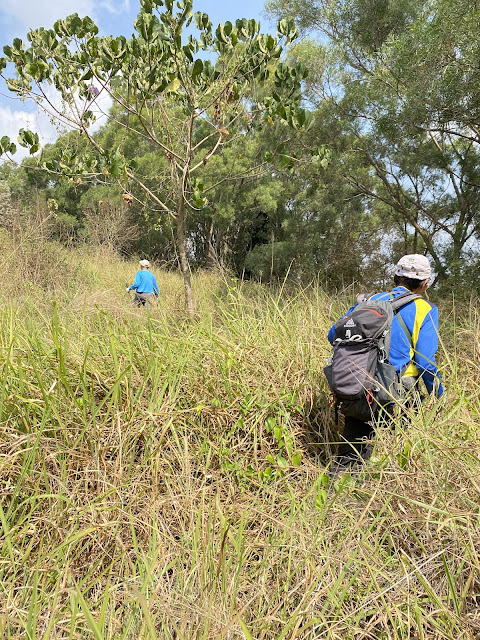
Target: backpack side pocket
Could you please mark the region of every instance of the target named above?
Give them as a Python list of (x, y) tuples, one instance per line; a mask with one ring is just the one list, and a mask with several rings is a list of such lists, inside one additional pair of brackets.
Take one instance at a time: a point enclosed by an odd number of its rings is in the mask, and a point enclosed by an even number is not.
[(355, 400), (364, 397), (365, 393), (369, 391), (374, 383), (374, 374), (377, 364), (377, 349), (375, 344), (367, 343), (348, 343), (340, 345), (334, 349), (332, 364), (332, 387), (339, 400)]
[(378, 361), (374, 379), (378, 382), (378, 389), (375, 395), (376, 401), (381, 407), (395, 402), (401, 399), (403, 395), (403, 390), (400, 377), (393, 365), (388, 362), (382, 362)]

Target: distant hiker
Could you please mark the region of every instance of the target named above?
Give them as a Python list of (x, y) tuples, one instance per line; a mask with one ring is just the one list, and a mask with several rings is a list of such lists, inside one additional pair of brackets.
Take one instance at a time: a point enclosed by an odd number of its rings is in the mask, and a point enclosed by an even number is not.
[(389, 292), (360, 295), (356, 304), (328, 331), (328, 340), (333, 346), (332, 360), (324, 370), (337, 406), (345, 417), (343, 440), (339, 445), (336, 463), (331, 473), (335, 476), (350, 467), (361, 465), (370, 455), (372, 446), (365, 440), (372, 436), (374, 429), (372, 422), (380, 413), (391, 419), (395, 401), (404, 399), (408, 392), (416, 390), (418, 382), (422, 380), (428, 392), (441, 396), (443, 390), (435, 359), (438, 346), (438, 309), (422, 297), (428, 286), (431, 275), (430, 263), (425, 256), (415, 254), (403, 256), (396, 265), (394, 275), (394, 288)]
[(149, 261), (144, 259), (139, 262), (141, 270), (136, 273), (135, 277), (134, 284), (129, 287), (126, 287), (126, 291), (134, 290), (135, 294), (133, 302), (133, 305), (138, 307), (143, 306), (149, 307), (153, 299), (153, 296), (158, 297), (159, 293), (157, 282), (153, 274), (149, 271), (150, 265)]

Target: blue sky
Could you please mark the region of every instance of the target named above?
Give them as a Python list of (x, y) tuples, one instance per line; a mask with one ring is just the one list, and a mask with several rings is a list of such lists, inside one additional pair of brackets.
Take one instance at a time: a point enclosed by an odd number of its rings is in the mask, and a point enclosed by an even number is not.
[[(129, 38), (133, 31), (133, 21), (139, 10), (139, 0), (0, 0), (0, 56), (3, 55), (3, 46), (11, 43), (15, 36), (24, 39), (29, 29), (43, 26), (49, 29), (56, 20), (77, 12), (81, 17), (88, 15), (95, 21), (103, 35), (124, 35)], [(0, 137), (7, 135), (15, 141), (19, 128), (25, 127), (38, 132), (43, 143), (53, 140), (56, 134), (48, 118), (36, 112), (26, 102), (22, 102), (7, 90), (4, 82), (0, 78)], [(261, 21), (263, 30), (272, 30), (275, 26), (270, 24), (262, 17), (263, 7), (263, 0), (244, 0), (239, 4), (226, 0), (194, 0), (194, 11), (200, 10), (209, 14), (214, 25), (228, 20), (233, 21), (238, 18), (254, 18)], [(18, 160), (22, 157), (18, 152), (14, 158)]]

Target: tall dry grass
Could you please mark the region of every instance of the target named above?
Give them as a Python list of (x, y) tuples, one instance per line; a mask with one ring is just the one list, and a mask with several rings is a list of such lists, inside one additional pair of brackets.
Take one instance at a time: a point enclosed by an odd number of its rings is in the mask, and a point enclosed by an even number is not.
[[(337, 435), (321, 371), (328, 351), (324, 334), (348, 300), (332, 299), (316, 288), (274, 291), (204, 273), (194, 276), (200, 320), (194, 324), (185, 320), (182, 284), (177, 276), (155, 270), (161, 290), (160, 301), (150, 314), (132, 308), (123, 284), (132, 280), (137, 265), (86, 250), (67, 252), (54, 248), (58, 265), (54, 287), (40, 284), (25, 270), (13, 289), (4, 289), (0, 314), (0, 637), (17, 638), (307, 639), (475, 639), (480, 637), (479, 429), (480, 415), (479, 313), (477, 305), (442, 304), (444, 342), (440, 353), (447, 390), (440, 402), (426, 401), (419, 413), (406, 414), (393, 431), (379, 429), (373, 458), (357, 477), (345, 475), (332, 486), (326, 472)], [(15, 280), (19, 262), (5, 260), (4, 269)]]

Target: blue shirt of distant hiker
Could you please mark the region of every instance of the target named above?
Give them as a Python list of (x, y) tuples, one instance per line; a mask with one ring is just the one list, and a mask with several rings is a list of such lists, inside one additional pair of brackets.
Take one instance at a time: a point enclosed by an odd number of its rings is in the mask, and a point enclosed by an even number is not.
[(155, 293), (155, 297), (159, 295), (158, 285), (154, 276), (151, 272), (146, 269), (144, 269), (137, 272), (135, 276), (134, 284), (129, 287), (129, 290), (135, 290), (139, 293)]
[[(436, 382), (438, 398), (443, 392), (443, 387), (441, 383), (435, 358), (438, 347), (438, 308), (424, 299), (419, 298), (404, 306), (398, 311), (406, 325), (412, 337), (411, 345), (395, 314), (393, 320), (391, 332), (390, 361), (403, 376), (422, 378), (429, 393), (434, 392)], [(377, 300), (387, 300), (391, 297), (389, 292), (383, 292), (372, 296), (368, 299)], [(404, 286), (397, 286), (392, 291), (394, 298), (409, 291)], [(328, 332), (328, 341), (333, 344), (335, 329), (335, 323)], [(345, 315), (351, 312), (358, 305), (354, 305)]]

